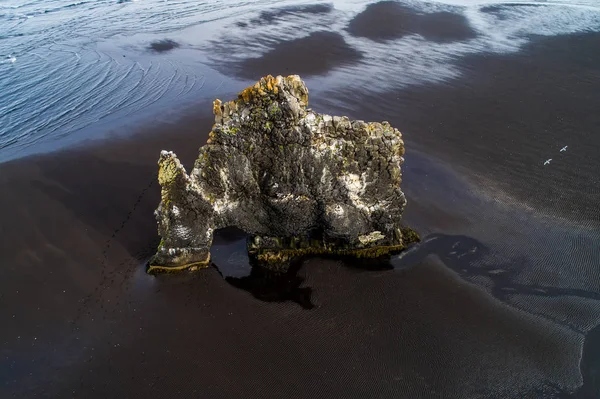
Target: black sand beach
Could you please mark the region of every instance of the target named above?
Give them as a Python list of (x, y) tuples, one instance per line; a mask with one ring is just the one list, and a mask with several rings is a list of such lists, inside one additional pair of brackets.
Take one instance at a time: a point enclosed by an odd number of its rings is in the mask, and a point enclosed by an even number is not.
[[(599, 138), (600, 82), (597, 33), (535, 39), (517, 55), (482, 54), (459, 61), (463, 76), (445, 83), (419, 86), (378, 95), (366, 92), (339, 92), (310, 98), (314, 108), (331, 114), (344, 113), (355, 119), (388, 120), (403, 132), (407, 148), (403, 187), (408, 199), (406, 222), (423, 235), (423, 242), (381, 267), (370, 268), (348, 261), (311, 257), (276, 284), (259, 274), (245, 278), (239, 232), (224, 231), (215, 240), (215, 266), (198, 272), (153, 277), (145, 274), (145, 263), (159, 244), (153, 212), (159, 201), (156, 161), (161, 149), (174, 150), (189, 170), (213, 123), (210, 102), (193, 105), (191, 114), (173, 122), (142, 126), (131, 136), (0, 164), (0, 255), (3, 268), (0, 283), (0, 366), (0, 397), (162, 398), (166, 396), (221, 398), (253, 397), (485, 398), (595, 398), (600, 391), (600, 283)], [(310, 47), (314, 65), (299, 71), (316, 75), (360, 57), (330, 34), (336, 49)], [(276, 45), (272, 53), (243, 65), (242, 79), (273, 73), (295, 73), (288, 51)], [(549, 166), (542, 166), (546, 158), (555, 158)]]

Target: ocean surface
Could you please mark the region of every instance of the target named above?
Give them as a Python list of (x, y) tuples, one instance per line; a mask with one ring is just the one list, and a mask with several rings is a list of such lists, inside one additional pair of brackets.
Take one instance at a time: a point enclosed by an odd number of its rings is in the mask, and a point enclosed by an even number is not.
[[(145, 118), (167, 108), (176, 109), (195, 100), (233, 91), (244, 85), (232, 83), (232, 77), (247, 82), (258, 78), (251, 67), (264, 66), (284, 73), (286, 69), (295, 70), (310, 80), (312, 87), (336, 91), (341, 88), (375, 92), (432, 82), (448, 82), (462, 73), (457, 63), (461, 58), (480, 53), (509, 53), (518, 51), (535, 35), (550, 36), (600, 30), (600, 5), (594, 0), (511, 2), (452, 0), (437, 2), (407, 1), (390, 11), (379, 29), (371, 29), (379, 12), (377, 7), (353, 20), (369, 2), (361, 1), (343, 1), (314, 4), (294, 1), (225, 1), (109, 0), (87, 1), (42, 0), (36, 1), (1, 0), (0, 8), (0, 161), (35, 152), (46, 151), (91, 138), (100, 138), (115, 127), (115, 120)], [(320, 60), (302, 52), (302, 47), (329, 45), (332, 53)], [(275, 56), (278, 44), (297, 58)], [(166, 47), (155, 46), (169, 39)], [(401, 22), (390, 22), (397, 15)]]
[[(383, 398), (600, 398), (600, 3), (596, 0), (562, 1), (335, 1), (331, 2), (138, 0), (126, 1), (0, 1), (0, 358), (0, 397), (160, 398), (164, 397)], [(246, 234), (231, 228), (217, 232), (211, 251), (213, 266), (199, 272), (154, 277), (144, 271), (159, 242), (153, 212), (161, 198), (155, 170), (160, 149), (174, 150), (189, 170), (213, 123), (211, 100), (227, 100), (265, 74), (300, 74), (308, 86), (310, 106), (319, 112), (372, 121), (387, 120), (402, 132), (407, 148), (402, 187), (408, 199), (405, 220), (424, 240), (391, 259), (364, 264), (342, 259), (312, 257), (302, 260), (283, 275), (250, 267), (245, 247)]]

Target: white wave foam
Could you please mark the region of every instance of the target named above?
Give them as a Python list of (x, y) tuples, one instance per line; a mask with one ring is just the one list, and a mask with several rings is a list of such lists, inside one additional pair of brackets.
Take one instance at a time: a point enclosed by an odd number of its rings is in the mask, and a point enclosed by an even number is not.
[(5, 60), (0, 61), (0, 63), (5, 64), (11, 63), (10, 64), (17, 62), (17, 58), (9, 54), (6, 58)]
[(492, 0), (441, 0), (434, 3), (423, 0), (404, 0), (399, 3), (421, 13), (429, 13), (445, 11), (463, 15), (477, 35), (473, 38), (441, 43), (431, 41), (416, 33), (383, 42), (353, 36), (345, 30), (350, 21), (372, 3), (361, 0), (350, 2), (343, 0), (333, 0), (335, 9), (332, 13), (311, 17), (313, 22), (308, 24), (305, 17), (291, 18), (273, 25), (250, 25), (236, 35), (228, 28), (222, 38), (210, 44), (218, 47), (221, 40), (228, 47), (225, 53), (228, 60), (255, 57), (270, 50), (273, 43), (300, 38), (316, 30), (327, 29), (342, 34), (346, 42), (365, 55), (359, 65), (339, 67), (325, 76), (311, 77), (314, 86), (335, 89), (335, 81), (346, 87), (351, 86), (358, 88), (367, 86), (371, 89), (389, 90), (391, 85), (396, 87), (442, 81), (457, 77), (461, 73), (455, 62), (461, 58), (483, 52), (502, 54), (516, 52), (529, 42), (532, 36), (551, 36), (581, 32), (600, 31), (600, 7), (597, 0), (551, 1), (512, 1), (500, 2)]

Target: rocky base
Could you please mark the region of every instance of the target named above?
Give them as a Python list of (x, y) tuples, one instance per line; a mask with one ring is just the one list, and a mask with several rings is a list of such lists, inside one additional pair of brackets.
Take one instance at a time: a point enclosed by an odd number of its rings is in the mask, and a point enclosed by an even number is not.
[(155, 255), (148, 264), (147, 273), (151, 274), (155, 274), (176, 272), (184, 270), (197, 270), (203, 268), (207, 268), (210, 264), (210, 253), (204, 250), (197, 255), (199, 256), (189, 256), (173, 258), (163, 257), (161, 260), (161, 255)]
[(398, 244), (384, 245), (370, 245), (366, 244), (353, 247), (349, 247), (343, 242), (334, 243), (325, 241), (321, 239), (312, 239), (308, 237), (301, 239), (297, 237), (288, 238), (266, 237), (253, 236), (248, 239), (248, 253), (250, 258), (262, 266), (274, 270), (286, 270), (292, 260), (296, 258), (312, 255), (343, 256), (349, 256), (355, 258), (383, 258), (400, 252), (412, 244), (420, 241), (419, 235), (413, 230), (407, 227), (400, 228), (401, 238), (397, 240)]

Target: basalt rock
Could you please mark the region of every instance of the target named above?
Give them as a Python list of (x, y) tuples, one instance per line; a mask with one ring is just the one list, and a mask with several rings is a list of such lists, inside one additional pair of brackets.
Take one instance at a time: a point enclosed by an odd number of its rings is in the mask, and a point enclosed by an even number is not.
[(161, 241), (157, 252), (150, 261), (149, 272), (177, 270), (208, 266), (213, 233), (217, 229), (234, 225), (250, 234), (248, 248), (251, 258), (270, 268), (284, 267), (291, 258), (306, 254), (334, 254), (361, 257), (377, 257), (399, 251), (417, 238), (415, 233), (401, 226), (406, 199), (400, 188), (404, 146), (401, 133), (387, 123), (352, 121), (345, 117), (331, 116), (317, 113), (308, 108), (308, 90), (300, 78), (294, 75), (286, 77), (268, 76), (241, 92), (236, 100), (223, 103), (219, 100), (214, 101), (215, 124), (189, 175), (174, 153), (165, 151), (160, 154), (158, 179), (162, 187), (162, 199), (155, 213)]

